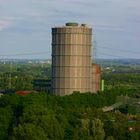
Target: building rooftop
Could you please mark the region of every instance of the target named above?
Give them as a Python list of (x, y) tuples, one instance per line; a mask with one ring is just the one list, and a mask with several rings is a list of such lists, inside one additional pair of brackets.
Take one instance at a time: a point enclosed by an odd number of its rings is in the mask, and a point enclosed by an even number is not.
[(88, 24), (79, 24), (75, 22), (69, 22), (64, 25), (66, 26), (57, 26), (52, 28), (80, 28), (78, 27), (82, 28), (80, 27), (84, 28), (88, 28), (90, 27), (86, 25)]

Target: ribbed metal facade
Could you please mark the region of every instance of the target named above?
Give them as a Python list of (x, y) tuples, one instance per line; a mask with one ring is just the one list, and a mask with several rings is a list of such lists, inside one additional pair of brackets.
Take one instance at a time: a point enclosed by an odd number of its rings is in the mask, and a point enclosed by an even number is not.
[(101, 79), (100, 81), (101, 77), (101, 70), (100, 66), (96, 64), (92, 64), (91, 77), (91, 92), (94, 93), (98, 93), (96, 92), (100, 91), (100, 87), (101, 83), (100, 84)]
[(91, 90), (91, 65), (92, 67), (91, 60), (91, 56), (92, 36), (92, 29), (87, 27), (83, 24), (83, 26), (79, 26), (76, 24), (69, 24), (68, 22), (67, 26), (60, 27), (56, 27), (52, 28), (52, 93), (56, 95), (66, 95), (70, 94), (74, 91), (86, 92), (90, 92)]

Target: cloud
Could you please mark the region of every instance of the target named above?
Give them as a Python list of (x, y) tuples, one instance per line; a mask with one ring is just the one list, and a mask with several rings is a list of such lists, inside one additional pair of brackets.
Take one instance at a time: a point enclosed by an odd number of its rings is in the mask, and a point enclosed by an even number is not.
[(10, 27), (11, 24), (12, 23), (4, 20), (0, 20), (0, 31), (2, 31), (7, 28)]
[[(86, 23), (93, 28), (95, 34), (98, 41), (104, 48), (105, 42), (107, 46), (113, 46), (115, 45), (121, 48), (125, 46), (129, 47), (134, 46), (139, 48), (139, 43), (140, 31), (139, 26), (140, 20), (140, 1), (136, 0), (123, 0), (125, 1), (119, 0), (116, 1), (112, 0), (86, 0), (88, 1), (82, 0), (0, 0), (0, 49), (1, 53), (3, 52), (8, 53), (7, 51), (15, 53), (19, 53), (21, 50), (30, 52), (32, 49), (40, 51), (40, 47), (45, 50), (50, 49), (51, 47), (51, 27), (56, 26), (60, 26), (65, 24), (65, 22), (74, 21), (80, 23)], [(10, 50), (5, 48), (12, 48)]]
[(0, 18), (0, 31), (2, 31), (6, 29), (11, 27), (14, 23), (15, 22), (15, 18), (13, 17), (2, 17), (4, 18)]
[(18, 17), (14, 16), (16, 17), (12, 16), (2, 16), (4, 17), (0, 17), (0, 31), (3, 31), (10, 28), (15, 27), (16, 27), (18, 22), (21, 21), (25, 20), (24, 19), (23, 17)]

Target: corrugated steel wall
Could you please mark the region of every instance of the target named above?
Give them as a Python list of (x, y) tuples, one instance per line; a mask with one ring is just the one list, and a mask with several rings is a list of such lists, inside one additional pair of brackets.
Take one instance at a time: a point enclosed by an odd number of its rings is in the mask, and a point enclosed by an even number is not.
[(100, 91), (100, 87), (101, 83), (100, 84), (101, 79), (100, 81), (101, 77), (101, 70), (100, 66), (96, 64), (92, 64), (91, 79), (92, 77), (91, 82), (91, 92), (96, 93), (99, 91)]
[(58, 27), (52, 28), (52, 90), (53, 94), (58, 95), (66, 95), (70, 94), (74, 91), (87, 92), (91, 91), (91, 65), (92, 67), (91, 60), (91, 56), (92, 36), (92, 29), (85, 26), (66, 26), (62, 27)]

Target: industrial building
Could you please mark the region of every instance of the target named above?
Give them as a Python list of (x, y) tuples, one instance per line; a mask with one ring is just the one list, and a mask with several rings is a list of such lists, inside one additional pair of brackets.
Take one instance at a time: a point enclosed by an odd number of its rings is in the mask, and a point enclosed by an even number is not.
[(95, 93), (100, 90), (100, 68), (97, 64), (93, 64), (92, 61), (92, 28), (89, 27), (85, 24), (78, 25), (78, 23), (66, 23), (66, 26), (52, 28), (52, 93), (55, 95), (60, 95), (60, 96), (72, 94), (74, 91), (78, 91), (82, 93), (89, 92), (93, 92)]
[(49, 79), (34, 79), (33, 82), (33, 89), (36, 91), (41, 92), (45, 92), (50, 93), (51, 91), (51, 80)]

